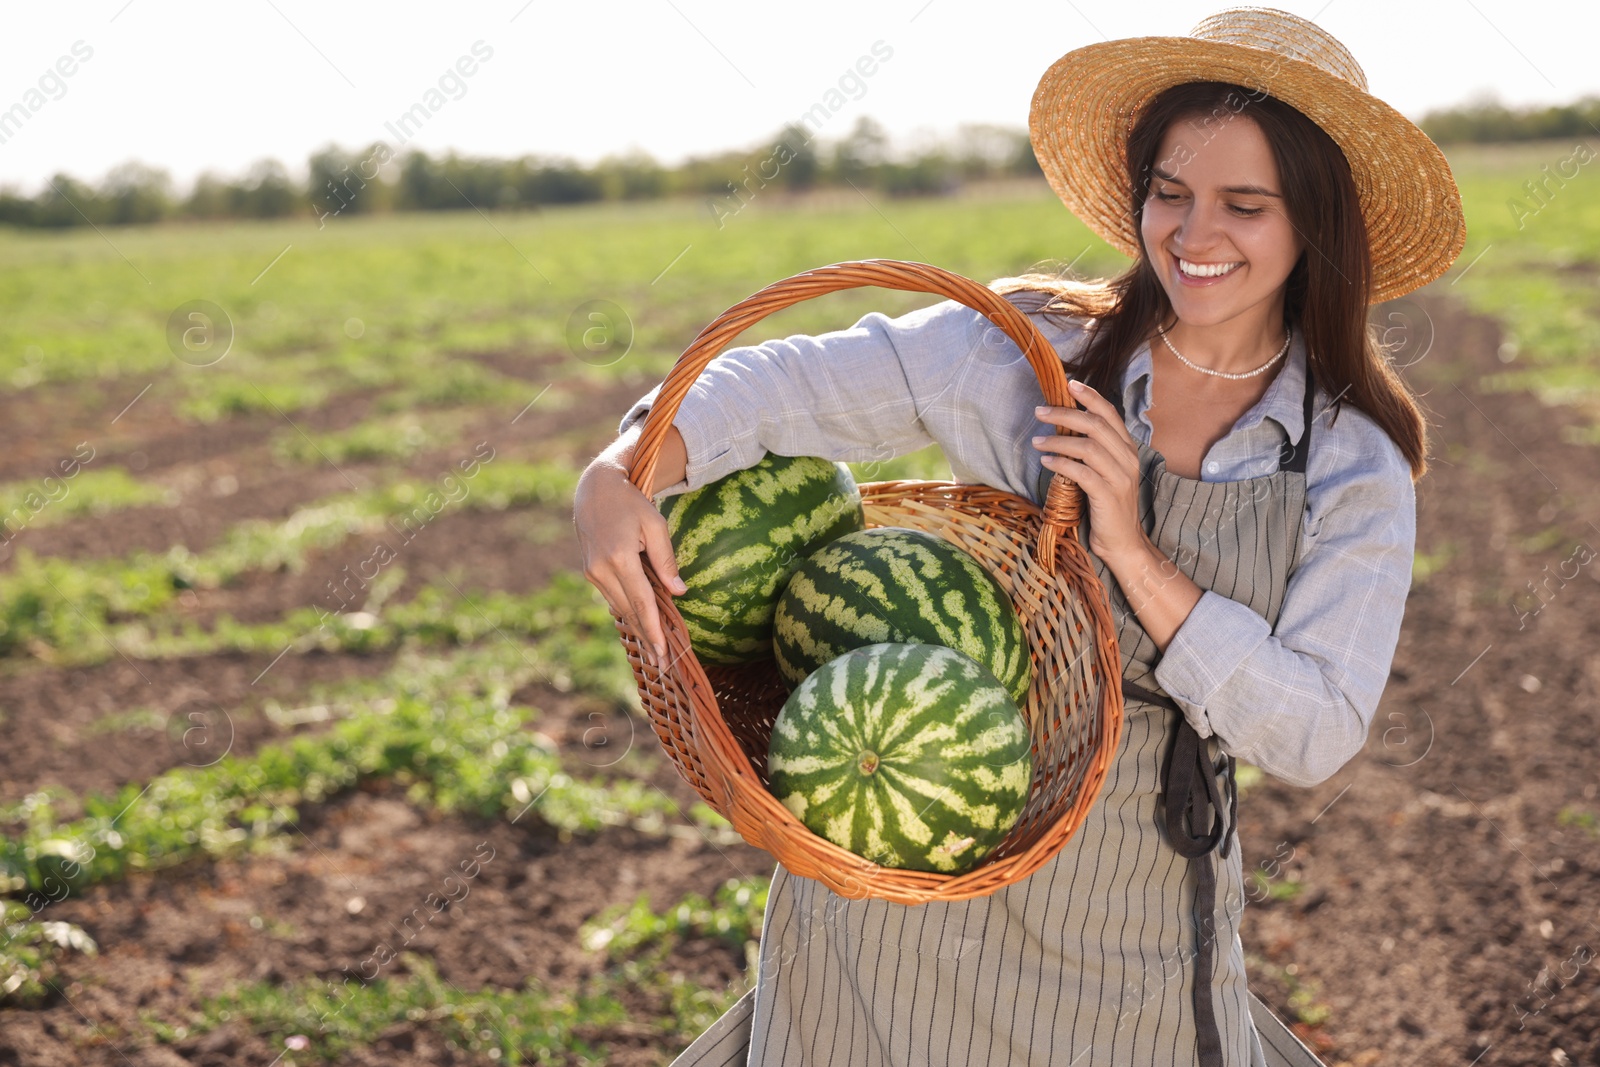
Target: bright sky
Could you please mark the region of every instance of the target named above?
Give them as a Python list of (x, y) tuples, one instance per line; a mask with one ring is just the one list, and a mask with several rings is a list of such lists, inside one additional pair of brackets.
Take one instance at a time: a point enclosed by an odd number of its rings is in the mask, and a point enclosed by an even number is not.
[[(791, 4), (690, 0), (329, 3), (324, 0), (98, 0), (92, 3), (14, 5), (0, 40), (0, 114), (21, 103), (30, 113), (20, 127), (0, 125), (0, 182), (32, 195), (57, 171), (96, 182), (114, 165), (132, 159), (168, 169), (181, 190), (206, 168), (233, 177), (261, 156), (275, 156), (300, 176), (310, 153), (332, 142), (354, 149), (381, 138), (398, 150), (402, 139), (386, 127), (417, 103), (440, 104), (420, 128), (408, 128), (406, 146), (490, 156), (567, 155), (588, 162), (635, 146), (670, 164), (691, 153), (753, 148), (823, 98), (874, 45), (889, 57), (856, 86), (821, 136), (837, 137), (864, 114), (881, 122), (901, 145), (975, 121), (1025, 128), (1030, 95), (1046, 66), (1074, 47), (1106, 38), (1183, 34), (1224, 1), (1054, 2), (1032, 6), (963, 0), (812, 0)], [(1280, 0), (1285, 9), (1316, 20), (1352, 49), (1375, 93), (1412, 118), (1491, 90), (1508, 104), (1567, 102), (1600, 89), (1600, 68), (1592, 54), (1600, 23), (1590, 4), (1532, 9), (1524, 0)]]

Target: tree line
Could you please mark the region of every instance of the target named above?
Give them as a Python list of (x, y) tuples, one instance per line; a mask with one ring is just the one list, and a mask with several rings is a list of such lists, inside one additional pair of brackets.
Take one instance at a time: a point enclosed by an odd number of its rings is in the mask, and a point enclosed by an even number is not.
[[(887, 132), (871, 118), (861, 117), (844, 137), (824, 142), (803, 124), (791, 124), (756, 148), (692, 157), (670, 168), (640, 151), (611, 156), (589, 166), (564, 158), (531, 155), (510, 159), (434, 156), (415, 149), (398, 156), (381, 140), (359, 151), (330, 146), (312, 155), (302, 183), (280, 161), (263, 158), (233, 180), (206, 172), (180, 195), (167, 171), (138, 162), (122, 163), (95, 185), (58, 173), (32, 198), (0, 188), (0, 224), (30, 228), (147, 224), (165, 221), (315, 217), (322, 226), (332, 217), (404, 211), (522, 209), (605, 200), (636, 200), (675, 196), (701, 197), (718, 223), (768, 186), (791, 192), (846, 185), (896, 196), (949, 194), (970, 181), (1006, 177), (1038, 177), (1041, 172), (1025, 131), (993, 125), (962, 125), (954, 135), (907, 153), (891, 154)], [(1591, 136), (1600, 133), (1600, 96), (1587, 96), (1568, 104), (1516, 109), (1488, 99), (1429, 113), (1418, 124), (1437, 143), (1498, 142)]]
[(1424, 117), (1419, 124), (1432, 140), (1440, 144), (1471, 142), (1480, 143), (1511, 142), (1532, 140), (1600, 137), (1600, 96), (1588, 95), (1568, 104), (1517, 108), (1509, 108), (1494, 99), (1479, 100), (1459, 107), (1433, 112)]
[(899, 156), (892, 155), (886, 130), (863, 116), (845, 136), (825, 142), (804, 125), (793, 123), (756, 148), (692, 157), (670, 168), (639, 150), (611, 156), (589, 166), (567, 159), (529, 155), (514, 159), (475, 158), (410, 150), (398, 156), (381, 140), (357, 151), (331, 145), (309, 157), (306, 180), (298, 182), (277, 159), (260, 159), (239, 179), (205, 173), (181, 196), (167, 171), (138, 162), (122, 163), (94, 185), (56, 173), (35, 197), (0, 188), (0, 225), (44, 228), (144, 224), (173, 220), (262, 219), (309, 215), (324, 224), (334, 217), (404, 211), (526, 209), (603, 200), (638, 200), (674, 196), (701, 197), (713, 217), (733, 212), (757, 190), (772, 187), (793, 192), (850, 184), (896, 196), (952, 193), (967, 181), (1041, 174), (1025, 131), (990, 125), (964, 125), (952, 136)]

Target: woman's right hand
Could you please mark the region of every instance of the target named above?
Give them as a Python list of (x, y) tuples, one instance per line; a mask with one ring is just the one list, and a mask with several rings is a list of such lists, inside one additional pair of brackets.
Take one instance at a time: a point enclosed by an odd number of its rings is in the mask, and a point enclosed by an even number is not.
[[(664, 631), (652, 588), (645, 573), (643, 559), (647, 557), (664, 587), (678, 596), (687, 591), (679, 575), (666, 521), (650, 499), (629, 481), (627, 473), (638, 434), (635, 428), (595, 458), (580, 477), (574, 500), (574, 515), (585, 577), (598, 588), (616, 615), (631, 620), (653, 652), (655, 666), (663, 665), (666, 655)], [(658, 455), (655, 490), (684, 480), (684, 443), (675, 426), (669, 432)]]

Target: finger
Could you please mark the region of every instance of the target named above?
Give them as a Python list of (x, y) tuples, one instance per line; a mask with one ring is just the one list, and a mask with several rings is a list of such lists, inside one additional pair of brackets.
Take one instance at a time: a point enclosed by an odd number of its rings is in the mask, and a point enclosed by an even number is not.
[(1104, 442), (1090, 436), (1061, 436), (1035, 437), (1032, 442), (1043, 452), (1073, 458), (1095, 469), (1096, 473), (1105, 476), (1116, 472), (1120, 468), (1126, 470), (1126, 464), (1119, 462), (1122, 457), (1107, 447)]
[(1137, 452), (1128, 448), (1119, 438), (1112, 438), (1110, 442), (1089, 437), (1064, 437), (1046, 438), (1041, 448), (1074, 459), (1090, 468), (1101, 479), (1101, 491), (1105, 493), (1107, 502), (1124, 498), (1128, 493), (1136, 493), (1141, 469)]
[(1099, 416), (1127, 442), (1133, 445), (1133, 439), (1122, 416), (1118, 414), (1115, 406), (1097, 391), (1078, 379), (1070, 379), (1068, 384), (1069, 392), (1076, 401), (1083, 405), (1085, 409)]
[(639, 557), (634, 557), (634, 564), (624, 569), (621, 577), (628, 606), (627, 615), (642, 635), (648, 648), (654, 652), (653, 664), (658, 666), (665, 660), (666, 650), (663, 631), (653, 591)]
[(1064, 407), (1042, 406), (1036, 409), (1036, 414), (1041, 421), (1075, 432), (1083, 436), (1118, 442), (1136, 453), (1137, 448), (1123, 423), (1115, 417), (1114, 408), (1109, 419), (1098, 411)]
[(648, 659), (655, 643), (646, 632), (646, 618), (631, 600), (628, 592), (614, 571), (598, 572), (585, 571), (585, 575), (600, 591), (612, 613), (625, 622), (644, 638), (651, 647), (645, 651)]
[(1044, 457), (1042, 461), (1047, 468), (1068, 478), (1080, 486), (1093, 503), (1105, 487), (1104, 479), (1091, 467), (1079, 461), (1063, 456), (1051, 454)]
[(673, 594), (681, 595), (688, 590), (680, 575), (666, 521), (661, 519), (657, 521), (647, 521), (642, 532), (645, 552), (663, 585)]
[(1083, 433), (1099, 418), (1092, 413), (1078, 408), (1047, 406), (1041, 406), (1036, 409), (1036, 415), (1040, 420), (1049, 424)]
[(613, 614), (619, 617), (626, 617), (630, 611), (626, 594), (619, 583), (613, 579), (610, 573), (597, 570), (585, 569), (585, 576), (599, 591)]
[(583, 575), (601, 594), (612, 613), (619, 617), (626, 617), (630, 611), (626, 593), (617, 577), (617, 569), (598, 555), (592, 556), (585, 552), (582, 571)]

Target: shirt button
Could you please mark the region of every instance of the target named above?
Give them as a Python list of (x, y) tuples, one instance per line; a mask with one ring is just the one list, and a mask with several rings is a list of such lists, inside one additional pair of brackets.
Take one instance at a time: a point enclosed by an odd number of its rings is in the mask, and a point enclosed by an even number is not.
[(1220, 464), (1216, 461), (1209, 461), (1206, 468), (1209, 473), (1217, 473), (1220, 468)]

